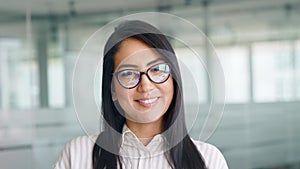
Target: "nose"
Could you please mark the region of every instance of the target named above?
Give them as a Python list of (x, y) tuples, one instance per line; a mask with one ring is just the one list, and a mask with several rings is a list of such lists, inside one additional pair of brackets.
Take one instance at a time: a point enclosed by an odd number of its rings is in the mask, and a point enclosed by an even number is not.
[(139, 92), (148, 92), (154, 89), (155, 86), (154, 85), (152, 81), (148, 78), (146, 74), (142, 74), (144, 75), (141, 75), (141, 80), (139, 84), (137, 89), (138, 89)]

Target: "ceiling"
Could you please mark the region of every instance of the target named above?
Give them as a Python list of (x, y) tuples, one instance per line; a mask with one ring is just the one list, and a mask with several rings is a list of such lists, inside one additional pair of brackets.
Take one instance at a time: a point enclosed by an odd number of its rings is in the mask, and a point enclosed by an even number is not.
[(90, 25), (102, 25), (120, 16), (136, 12), (149, 11), (159, 11), (171, 13), (189, 20), (197, 26), (202, 28), (207, 24), (212, 35), (221, 38), (226, 38), (229, 36), (234, 39), (260, 37), (264, 39), (288, 37), (296, 37), (300, 38), (300, 0), (8, 0), (0, 0), (1, 5), (0, 8), (0, 29), (6, 27), (2, 24), (25, 21), (26, 15), (30, 16), (32, 21), (39, 20), (44, 20), (56, 18), (56, 20), (64, 22), (66, 18), (82, 22), (85, 26)]
[[(23, 15), (27, 12), (29, 12), (33, 15), (62, 15), (75, 14), (79, 15), (91, 13), (107, 13), (124, 11), (141, 10), (166, 10), (179, 8), (179, 10), (188, 7), (201, 7), (205, 4), (209, 4), (209, 8), (210, 8), (212, 12), (230, 13), (235, 12), (241, 12), (251, 10), (249, 11), (255, 12), (263, 10), (269, 10), (280, 6), (283, 11), (285, 7), (290, 9), (288, 10), (299, 9), (300, 1), (298, 0), (8, 0), (0, 0), (1, 5), (0, 8), (0, 15)], [(185, 11), (189, 13), (189, 10)]]

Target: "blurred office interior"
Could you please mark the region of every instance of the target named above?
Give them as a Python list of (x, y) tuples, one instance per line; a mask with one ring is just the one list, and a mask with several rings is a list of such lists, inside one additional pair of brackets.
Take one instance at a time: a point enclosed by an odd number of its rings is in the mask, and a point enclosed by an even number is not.
[[(217, 146), (223, 153), (231, 169), (300, 169), (300, 35), (300, 0), (141, 0), (113, 0), (109, 1), (101, 0), (62, 0), (58, 1), (46, 0), (0, 0), (0, 153), (0, 169), (43, 169), (50, 168), (57, 159), (64, 145), (71, 139), (77, 136), (86, 134), (78, 121), (74, 108), (72, 93), (72, 77), (77, 56), (88, 38), (101, 27), (115, 19), (132, 13), (153, 11), (172, 14), (183, 18), (191, 22), (206, 34), (214, 46), (224, 71), (226, 95), (224, 112), (221, 122), (213, 134), (207, 141)], [(206, 71), (199, 71), (196, 81), (201, 84), (199, 105), (202, 115), (208, 111), (211, 99), (209, 79), (204, 75)], [(188, 50), (180, 45), (174, 45), (178, 55), (188, 55)], [(200, 124), (195, 124), (190, 133), (196, 140), (199, 135)], [(91, 127), (98, 128), (97, 119), (86, 117), (90, 122)], [(193, 33), (183, 29), (181, 33), (194, 39)], [(186, 59), (188, 63), (193, 64), (193, 60)], [(82, 91), (86, 90), (82, 85)]]

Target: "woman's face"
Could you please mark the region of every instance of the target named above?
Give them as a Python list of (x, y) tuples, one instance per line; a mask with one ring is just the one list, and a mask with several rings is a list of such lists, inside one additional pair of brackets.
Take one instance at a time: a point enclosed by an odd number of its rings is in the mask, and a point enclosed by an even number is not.
[[(130, 89), (124, 88), (118, 81), (116, 76), (114, 76), (112, 88), (112, 99), (118, 102), (122, 109), (125, 113), (126, 119), (133, 122), (142, 123), (149, 123), (157, 121), (162, 118), (168, 109), (172, 100), (174, 91), (173, 80), (171, 75), (165, 82), (158, 84), (151, 81), (144, 73), (141, 77), (139, 84), (135, 87)], [(161, 56), (152, 49), (146, 44), (136, 39), (132, 38), (128, 38), (123, 41), (118, 51), (115, 56), (114, 65), (114, 72), (118, 72), (124, 70), (137, 70), (141, 72), (146, 72), (150, 68), (158, 64), (165, 63)], [(117, 103), (115, 106), (119, 108)]]

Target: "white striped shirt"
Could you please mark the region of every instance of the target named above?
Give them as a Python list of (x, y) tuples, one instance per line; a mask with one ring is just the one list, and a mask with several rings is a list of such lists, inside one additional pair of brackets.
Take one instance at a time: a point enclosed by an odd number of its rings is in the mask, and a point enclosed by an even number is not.
[[(123, 131), (122, 138), (122, 142), (120, 150), (120, 158), (122, 165), (124, 169), (171, 169), (167, 159), (164, 153), (165, 151), (165, 140), (163, 136), (159, 134), (154, 137), (145, 147), (134, 134), (133, 132), (128, 129), (125, 124)], [(92, 153), (95, 142), (97, 135), (91, 137), (85, 136), (81, 136), (74, 139), (67, 143), (58, 160), (52, 169), (92, 169)], [(227, 164), (223, 156), (219, 150), (214, 146), (207, 143), (202, 142), (198, 141), (193, 141), (197, 148), (200, 152), (203, 158), (208, 169), (228, 169)]]

